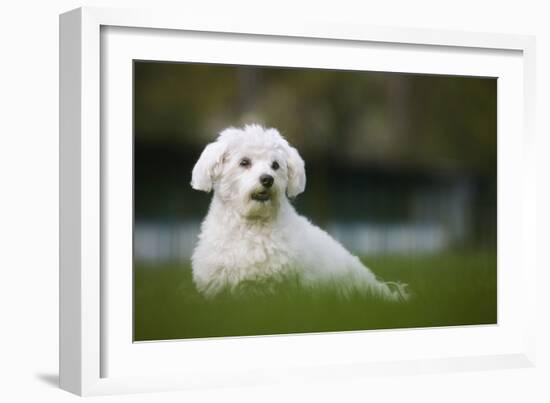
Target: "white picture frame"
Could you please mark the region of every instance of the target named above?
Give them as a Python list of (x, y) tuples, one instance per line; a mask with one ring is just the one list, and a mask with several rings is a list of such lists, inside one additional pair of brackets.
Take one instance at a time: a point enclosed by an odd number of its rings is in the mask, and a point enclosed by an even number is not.
[[(528, 315), (535, 310), (535, 284), (524, 279), (536, 277), (533, 247), (525, 236), (535, 228), (534, 197), (532, 142), (535, 79), (534, 38), (528, 36), (354, 26), (311, 21), (225, 20), (205, 19), (159, 12), (94, 8), (82, 8), (60, 15), (60, 386), (78, 395), (90, 395), (207, 387), (218, 385), (245, 385), (305, 379), (326, 379), (384, 373), (400, 374), (533, 366), (535, 361), (535, 319)], [(514, 92), (503, 91), (510, 99), (499, 99), (499, 115), (515, 115), (506, 127), (499, 119), (499, 266), (510, 267), (499, 280), (499, 294), (508, 298), (499, 305), (499, 327), (458, 328), (378, 332), (357, 332), (324, 336), (313, 335), (285, 336), (163, 343), (135, 346), (127, 337), (128, 288), (124, 288), (124, 275), (110, 276), (105, 228), (125, 225), (104, 212), (108, 206), (111, 176), (106, 149), (124, 154), (124, 143), (117, 145), (105, 137), (113, 124), (121, 124), (121, 131), (128, 131), (127, 107), (128, 87), (119, 87), (114, 93), (124, 97), (115, 123), (105, 118), (113, 113), (104, 110), (106, 99), (114, 106), (110, 97), (112, 80), (103, 80), (105, 74), (122, 74), (116, 68), (133, 56), (123, 37), (137, 35), (139, 29), (145, 29), (140, 45), (166, 42), (158, 48), (170, 50), (179, 33), (192, 32), (195, 38), (217, 32), (217, 37), (232, 36), (277, 42), (293, 41), (307, 47), (314, 41), (321, 41), (334, 50), (350, 45), (360, 52), (362, 43), (415, 49), (420, 52), (435, 50), (448, 53), (455, 62), (451, 71), (431, 55), (432, 72), (483, 75), (485, 70), (459, 62), (468, 53), (505, 59), (509, 69), (503, 79)], [(371, 343), (382, 338), (388, 343), (439, 346), (408, 357), (399, 349), (387, 359), (357, 355), (353, 350), (336, 352), (333, 346)], [(116, 47), (120, 64), (109, 66), (101, 57), (112, 55), (105, 48)], [(108, 296), (121, 289), (123, 304), (115, 310)], [(485, 340), (477, 344), (467, 341), (464, 349), (448, 349), (452, 341), (457, 340)], [(291, 361), (278, 358), (285, 349), (304, 352)], [(221, 360), (240, 358), (240, 368), (222, 366)], [(140, 371), (139, 362), (150, 370), (160, 363), (167, 370)], [(187, 358), (168, 363), (166, 357), (179, 354)], [(263, 356), (263, 364), (244, 358), (252, 355)], [(415, 71), (416, 67), (397, 66), (395, 71)], [(101, 32), (115, 32), (108, 43)], [(160, 52), (156, 56), (166, 60), (171, 54)], [(519, 202), (521, 207), (513, 216), (509, 214)], [(317, 356), (318, 349), (335, 353)], [(241, 52), (234, 61), (246, 63)], [(118, 360), (115, 371), (106, 364)], [(268, 64), (279, 57), (275, 51)], [(114, 323), (127, 324), (118, 330)], [(251, 44), (243, 40), (243, 50)], [(111, 234), (108, 242), (118, 242)], [(220, 354), (204, 354), (214, 349)], [(205, 60), (206, 56), (197, 53), (196, 57)]]

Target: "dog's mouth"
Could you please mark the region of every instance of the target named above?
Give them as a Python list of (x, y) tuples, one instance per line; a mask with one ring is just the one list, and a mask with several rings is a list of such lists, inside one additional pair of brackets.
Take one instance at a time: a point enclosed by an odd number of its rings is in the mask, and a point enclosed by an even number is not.
[(251, 199), (252, 199), (259, 202), (265, 202), (271, 199), (271, 193), (267, 190), (261, 190), (253, 193), (252, 192)]

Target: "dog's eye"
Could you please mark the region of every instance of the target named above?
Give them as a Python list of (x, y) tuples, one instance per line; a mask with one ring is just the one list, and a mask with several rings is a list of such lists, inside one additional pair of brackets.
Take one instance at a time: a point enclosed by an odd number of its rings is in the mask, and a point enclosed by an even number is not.
[(275, 160), (272, 164), (271, 168), (274, 170), (280, 169), (278, 168), (280, 167), (278, 162), (276, 161)]
[(246, 158), (244, 158), (240, 160), (239, 165), (242, 167), (248, 167), (252, 164), (251, 163), (250, 159)]

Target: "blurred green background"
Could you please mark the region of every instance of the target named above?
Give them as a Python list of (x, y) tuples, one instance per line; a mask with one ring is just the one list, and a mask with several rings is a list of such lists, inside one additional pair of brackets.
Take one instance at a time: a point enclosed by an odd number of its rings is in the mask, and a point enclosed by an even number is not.
[[(145, 340), (384, 328), (496, 323), (496, 182), (497, 145), (496, 126), (497, 79), (410, 74), (135, 61), (134, 66), (134, 339)], [(307, 188), (295, 201), (296, 209), (336, 238), (383, 279), (409, 282), (416, 298), (404, 305), (390, 305), (358, 295), (345, 302), (339, 299), (329, 290), (320, 290), (314, 296), (289, 283), (274, 296), (221, 297), (207, 302), (193, 289), (189, 260), (211, 196), (191, 189), (189, 185), (192, 167), (206, 144), (214, 140), (220, 129), (256, 122), (279, 130), (300, 152), (306, 163)]]

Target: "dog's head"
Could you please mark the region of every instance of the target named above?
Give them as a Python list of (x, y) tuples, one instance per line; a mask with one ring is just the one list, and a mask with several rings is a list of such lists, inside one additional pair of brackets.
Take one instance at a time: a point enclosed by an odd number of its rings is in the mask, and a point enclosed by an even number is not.
[(193, 169), (191, 185), (194, 189), (208, 192), (212, 190), (226, 203), (238, 211), (241, 215), (251, 218), (268, 218), (280, 205), (282, 198), (287, 196), (293, 198), (304, 191), (306, 182), (305, 167), (304, 162), (295, 148), (289, 145), (276, 129), (266, 129), (258, 125), (248, 125), (241, 129), (229, 128), (221, 132), (216, 141), (207, 145)]

